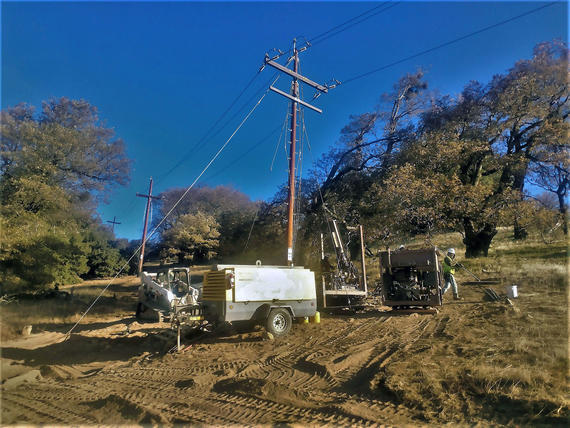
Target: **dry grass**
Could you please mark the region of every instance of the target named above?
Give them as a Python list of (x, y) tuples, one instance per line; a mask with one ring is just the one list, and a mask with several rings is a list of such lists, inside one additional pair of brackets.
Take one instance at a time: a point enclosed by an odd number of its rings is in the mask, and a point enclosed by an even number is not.
[[(64, 287), (60, 289), (73, 294), (70, 298), (30, 299), (21, 298), (15, 302), (0, 306), (0, 339), (4, 341), (20, 336), (24, 326), (32, 324), (34, 334), (48, 328), (52, 331), (57, 330), (65, 331), (78, 320), (93, 301), (109, 283), (111, 279), (85, 281), (85, 282)], [(106, 317), (115, 315), (118, 309), (127, 313), (135, 312), (136, 290), (140, 281), (135, 277), (124, 277), (113, 281), (107, 290), (102, 294), (97, 303), (86, 316), (84, 320), (93, 322), (102, 321)]]
[[(504, 295), (504, 284), (518, 284), (519, 298), (514, 301), (514, 308), (503, 302), (483, 302), (482, 288), (475, 286), (460, 286), (463, 281), (472, 281), (471, 277), (463, 272), (457, 274), (461, 293), (465, 298), (465, 302), (445, 306), (439, 315), (441, 326), (415, 343), (404, 358), (386, 368), (380, 383), (403, 402), (417, 409), (430, 422), (454, 421), (458, 422), (485, 420), (503, 424), (565, 424), (570, 416), (567, 389), (570, 378), (568, 363), (568, 279), (567, 246), (563, 243), (548, 245), (533, 239), (515, 245), (504, 240), (509, 231), (502, 231), (500, 238), (490, 252), (489, 257), (463, 261), (468, 268), (481, 277), (500, 277), (503, 283), (492, 288)], [(452, 236), (440, 236), (441, 242), (458, 247)]]

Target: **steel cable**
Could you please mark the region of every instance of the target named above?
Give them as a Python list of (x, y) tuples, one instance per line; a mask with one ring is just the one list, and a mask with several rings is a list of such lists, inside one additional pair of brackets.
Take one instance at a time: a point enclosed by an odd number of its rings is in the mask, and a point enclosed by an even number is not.
[(219, 149), (195, 179), (166, 214), (162, 218), (158, 224), (153, 229), (148, 236), (133, 253), (131, 256), (123, 265), (115, 275), (104, 288), (101, 292), (93, 301), (73, 326), (66, 334), (66, 338), (69, 338), (71, 333), (79, 324), (105, 292), (114, 281), (125, 269), (141, 249), (144, 243), (148, 242), (148, 241), (184, 198), (222, 152), (240, 129), (258, 107), (269, 91), (269, 87), (241, 122), (226, 141)]

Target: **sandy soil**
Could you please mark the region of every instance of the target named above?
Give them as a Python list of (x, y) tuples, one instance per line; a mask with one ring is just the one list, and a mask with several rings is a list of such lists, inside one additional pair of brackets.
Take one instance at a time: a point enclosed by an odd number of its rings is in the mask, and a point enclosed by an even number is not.
[[(396, 315), (374, 307), (360, 313), (323, 315), (321, 324), (296, 324), (289, 336), (275, 340), (264, 339), (261, 327), (239, 330), (232, 328), (216, 333), (193, 333), (183, 338), (183, 352), (170, 352), (175, 344), (175, 337), (166, 324), (137, 322), (131, 315), (109, 314), (94, 322), (83, 322), (66, 341), (63, 327), (57, 327), (23, 338), (2, 343), (2, 424), (167, 424), (248, 425), (252, 424), (379, 425), (385, 424), (399, 426), (451, 422), (455, 424), (511, 424), (530, 420), (523, 414), (518, 421), (512, 414), (480, 403), (460, 404), (460, 415), (445, 416), (446, 403), (413, 403), (401, 391), (407, 381), (421, 388), (421, 380), (394, 376), (400, 366), (405, 374), (405, 363), (416, 357), (425, 371), (437, 360), (426, 355), (449, 355), (446, 364), (455, 365), (463, 359), (471, 358), (465, 338), (458, 332), (469, 327), (474, 321), (505, 310), (499, 304), (482, 302), (480, 290), (468, 289), (463, 302), (448, 302), (437, 315), (415, 314)], [(538, 422), (563, 423), (568, 414), (561, 406), (557, 416), (550, 407), (551, 419)], [(431, 392), (424, 392), (430, 401), (438, 398)]]

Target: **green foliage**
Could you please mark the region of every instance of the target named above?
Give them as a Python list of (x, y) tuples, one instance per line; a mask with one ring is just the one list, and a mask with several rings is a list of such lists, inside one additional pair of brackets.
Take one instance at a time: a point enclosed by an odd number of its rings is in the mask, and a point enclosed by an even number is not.
[(219, 244), (219, 225), (213, 216), (205, 214), (199, 211), (195, 214), (184, 214), (178, 217), (173, 225), (162, 234), (162, 242), (166, 249), (165, 255), (178, 257), (178, 262), (183, 263), (185, 259), (190, 259), (195, 263), (202, 262), (208, 260), (215, 255)]
[(258, 204), (251, 201), (248, 196), (234, 189), (224, 186), (210, 187), (204, 186), (191, 189), (176, 207), (172, 210), (176, 203), (184, 193), (185, 189), (170, 189), (162, 193), (159, 207), (160, 219), (173, 210), (160, 229), (159, 247), (162, 258), (176, 257), (181, 264), (185, 258), (190, 258), (196, 262), (208, 260), (215, 256), (221, 257), (225, 260), (239, 258), (244, 250), (252, 223), (258, 210)]
[(106, 232), (95, 215), (96, 200), (103, 199), (113, 185), (127, 183), (129, 162), (125, 156), (123, 141), (114, 138), (114, 133), (99, 122), (95, 108), (84, 101), (76, 101), (63, 98), (43, 103), (41, 114), (35, 116), (33, 108), (22, 104), (1, 112), (0, 196), (3, 202), (0, 208), (0, 279), (3, 293), (37, 289), (79, 281), (80, 277), (108, 275), (122, 262), (117, 250), (111, 248), (112, 234)]
[[(519, 61), (505, 74), (497, 75), (486, 85), (470, 81), (459, 96), (432, 96), (429, 104), (425, 102), (426, 89), (422, 73), (404, 76), (394, 87), (394, 92), (384, 96), (384, 106), (372, 113), (351, 117), (349, 125), (343, 129), (341, 139), (321, 163), (325, 170), (315, 170), (315, 176), (322, 181), (321, 190), (328, 204), (328, 210), (320, 210), (320, 202), (313, 204), (311, 215), (322, 217), (324, 212), (350, 224), (362, 223), (366, 226), (367, 234), (375, 239), (388, 240), (403, 234), (432, 234), (437, 231), (455, 230), (463, 233), (467, 258), (486, 254), (499, 226), (508, 222), (515, 225), (515, 235), (524, 236), (523, 231), (533, 226), (538, 210), (525, 196), (524, 187), (529, 180), (558, 195), (561, 215), (566, 220), (565, 196), (568, 186), (568, 135), (569, 131), (568, 52), (566, 45), (556, 41), (537, 45), (532, 59)], [(547, 211), (540, 211), (543, 218), (549, 217)], [(317, 225), (323, 222), (311, 220), (308, 224)]]
[(89, 271), (87, 272), (87, 276), (92, 278), (101, 277), (110, 277), (117, 273), (121, 268), (124, 263), (124, 261), (117, 249), (108, 246), (107, 242), (97, 242), (92, 244), (87, 263), (89, 267)]

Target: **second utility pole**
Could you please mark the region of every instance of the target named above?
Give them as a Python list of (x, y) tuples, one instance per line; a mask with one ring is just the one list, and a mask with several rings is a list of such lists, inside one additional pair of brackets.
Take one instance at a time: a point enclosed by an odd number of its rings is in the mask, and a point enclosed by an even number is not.
[(146, 240), (148, 221), (148, 217), (150, 209), (152, 199), (160, 199), (160, 197), (152, 196), (153, 181), (151, 176), (149, 187), (149, 191), (148, 195), (137, 193), (136, 196), (143, 197), (147, 198), (147, 202), (146, 207), (144, 223), (142, 241), (141, 248), (141, 252), (138, 267), (138, 271), (139, 275), (142, 272)]

